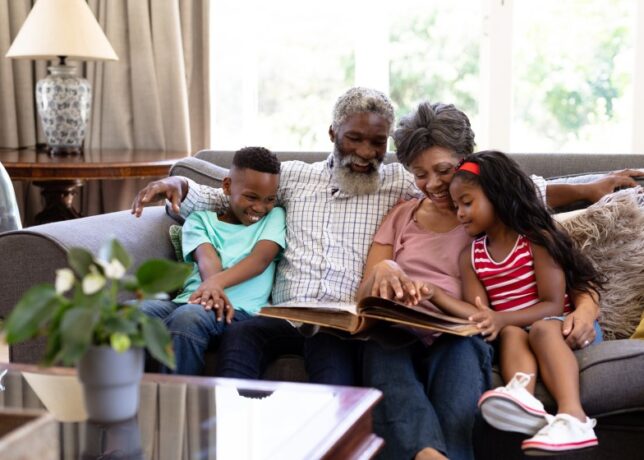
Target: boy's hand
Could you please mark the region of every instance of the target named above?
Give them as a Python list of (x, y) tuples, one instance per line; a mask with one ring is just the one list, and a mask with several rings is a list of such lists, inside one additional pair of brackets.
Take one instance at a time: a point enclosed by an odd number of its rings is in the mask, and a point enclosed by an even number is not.
[(217, 321), (221, 321), (225, 317), (227, 323), (231, 322), (234, 315), (234, 309), (225, 292), (223, 287), (219, 284), (216, 275), (210, 277), (201, 283), (197, 290), (187, 299), (190, 303), (203, 305), (204, 309), (209, 310), (214, 309), (216, 315)]
[(475, 305), (479, 311), (468, 318), (471, 321), (475, 322), (478, 329), (481, 330), (481, 334), (486, 341), (490, 342), (495, 340), (501, 330), (505, 325), (503, 322), (503, 315), (496, 312), (483, 304), (480, 297), (477, 296), (475, 300)]

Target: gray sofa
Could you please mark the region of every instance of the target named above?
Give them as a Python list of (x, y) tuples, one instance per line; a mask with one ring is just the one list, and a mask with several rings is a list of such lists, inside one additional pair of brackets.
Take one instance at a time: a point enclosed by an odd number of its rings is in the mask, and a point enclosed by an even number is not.
[[(167, 216), (162, 206), (147, 208), (138, 220), (126, 211), (33, 227), (24, 230), (0, 234), (0, 253), (2, 257), (0, 276), (4, 294), (0, 300), (0, 316), (5, 318), (26, 289), (39, 282), (53, 282), (55, 269), (65, 266), (67, 248), (80, 245), (94, 252), (107, 237), (116, 236), (130, 253), (137, 264), (151, 257), (175, 258), (168, 236), (168, 227), (175, 222)], [(644, 341), (630, 340), (617, 340), (608, 342), (577, 352), (581, 373), (581, 393), (584, 406), (590, 415), (597, 418), (600, 448), (566, 458), (626, 459), (641, 458), (640, 440), (644, 433)], [(644, 155), (552, 154), (534, 154), (512, 154), (526, 172), (552, 177), (633, 167), (644, 167)], [(201, 151), (194, 156), (180, 161), (171, 170), (172, 175), (188, 176), (198, 182), (219, 186), (232, 159), (232, 152)], [(476, 429), (477, 458), (523, 458), (519, 448), (521, 436), (497, 431), (482, 423)], [(266, 379), (307, 381), (300, 356), (282, 356), (271, 364), (265, 375)], [(33, 363), (40, 359), (44, 348), (44, 339), (10, 347), (10, 361)], [(278, 154), (281, 160), (317, 161), (326, 158), (327, 152), (307, 153), (286, 152)], [(544, 388), (539, 385), (537, 394), (551, 411), (554, 406), (553, 400)], [(206, 373), (211, 372), (213, 359), (209, 358)], [(393, 155), (388, 155), (387, 161), (394, 161)], [(497, 385), (501, 378), (496, 375)]]

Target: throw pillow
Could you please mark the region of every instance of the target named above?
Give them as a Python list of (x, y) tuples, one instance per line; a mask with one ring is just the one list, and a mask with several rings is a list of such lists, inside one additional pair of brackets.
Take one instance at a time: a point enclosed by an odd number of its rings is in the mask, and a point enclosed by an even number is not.
[(644, 304), (644, 226), (644, 193), (640, 187), (619, 191), (607, 196), (587, 209), (582, 213), (561, 223), (581, 250), (592, 260), (599, 272), (605, 275), (606, 281), (604, 288), (601, 292), (601, 309), (599, 322), (605, 339), (617, 339), (628, 338), (632, 335), (640, 321)]
[(171, 225), (169, 228), (169, 232), (170, 240), (175, 252), (176, 257), (178, 262), (184, 262), (182, 251), (182, 226), (178, 225)]
[(644, 311), (643, 313), (639, 325), (636, 329), (635, 332), (631, 338), (634, 339), (640, 339), (644, 340)]

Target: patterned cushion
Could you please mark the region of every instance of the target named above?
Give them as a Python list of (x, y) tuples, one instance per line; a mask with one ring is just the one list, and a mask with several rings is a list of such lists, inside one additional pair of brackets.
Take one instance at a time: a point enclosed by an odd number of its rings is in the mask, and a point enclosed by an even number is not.
[(179, 262), (184, 262), (182, 251), (182, 225), (171, 225), (169, 228), (169, 234), (172, 245), (175, 252), (176, 258)]
[(631, 337), (640, 322), (644, 303), (644, 225), (644, 192), (639, 188), (620, 191), (607, 196), (581, 213), (561, 223), (581, 250), (593, 261), (599, 272), (605, 275), (606, 282), (601, 292), (601, 311), (599, 320), (605, 339), (622, 339)]

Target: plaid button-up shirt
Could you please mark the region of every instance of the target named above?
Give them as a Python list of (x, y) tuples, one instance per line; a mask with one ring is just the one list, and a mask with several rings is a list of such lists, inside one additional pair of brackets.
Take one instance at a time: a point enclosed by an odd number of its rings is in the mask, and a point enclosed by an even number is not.
[[(333, 154), (326, 161), (307, 163), (299, 161), (286, 161), (282, 163), (277, 201), (286, 211), (286, 248), (279, 264), (272, 296), (273, 303), (294, 302), (353, 302), (362, 277), (368, 251), (375, 233), (386, 214), (400, 200), (422, 195), (415, 185), (411, 174), (398, 162), (381, 166), (380, 188), (374, 194), (351, 196), (341, 191), (332, 174)], [(228, 200), (222, 190), (198, 184), (189, 179), (189, 191), (181, 206), (181, 216), (186, 217), (191, 211), (205, 210), (224, 211), (228, 205)], [(532, 177), (540, 192), (545, 196), (545, 180), (539, 177)]]
[[(414, 184), (412, 176), (398, 163), (382, 165), (379, 191), (373, 194), (350, 196), (341, 191), (331, 172), (333, 158), (332, 154), (328, 160), (314, 163), (307, 163), (299, 161), (284, 161), (281, 166), (280, 185), (278, 191), (278, 205), (285, 208), (287, 225), (286, 240), (287, 246), (278, 267), (273, 293), (273, 304), (291, 301), (302, 302), (352, 302), (362, 277), (367, 254), (374, 235), (387, 212), (401, 199), (407, 199), (420, 194)], [(212, 210), (221, 211), (228, 206), (228, 201), (222, 190), (199, 185), (189, 180), (189, 191), (181, 206), (181, 214), (184, 218), (193, 210)]]

